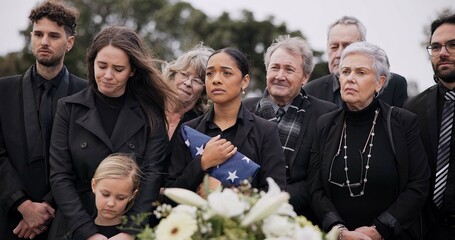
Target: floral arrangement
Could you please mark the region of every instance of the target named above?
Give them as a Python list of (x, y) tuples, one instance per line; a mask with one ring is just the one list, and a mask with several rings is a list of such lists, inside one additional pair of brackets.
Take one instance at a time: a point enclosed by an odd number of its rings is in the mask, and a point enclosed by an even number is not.
[(161, 240), (214, 239), (218, 240), (259, 239), (284, 239), (319, 240), (338, 240), (338, 230), (332, 229), (327, 235), (302, 216), (297, 216), (292, 207), (288, 202), (289, 194), (281, 191), (273, 179), (268, 178), (269, 189), (267, 193), (251, 188), (250, 184), (246, 181), (236, 188), (219, 188), (211, 192), (206, 200), (190, 190), (175, 188), (166, 188), (163, 194), (180, 205), (173, 208), (169, 205), (165, 204), (158, 206), (154, 213), (162, 221), (154, 228), (147, 227), (136, 237), (141, 240), (148, 240), (152, 239)]

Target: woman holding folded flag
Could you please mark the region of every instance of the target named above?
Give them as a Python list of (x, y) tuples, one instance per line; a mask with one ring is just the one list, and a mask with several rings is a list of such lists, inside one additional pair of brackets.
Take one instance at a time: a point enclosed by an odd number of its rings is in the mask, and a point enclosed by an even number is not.
[(254, 188), (267, 189), (266, 177), (272, 177), (279, 186), (284, 190), (286, 180), (284, 157), (279, 137), (276, 123), (270, 122), (256, 116), (243, 107), (241, 103), (241, 97), (250, 82), (249, 67), (246, 57), (239, 51), (228, 47), (214, 52), (209, 58), (206, 71), (205, 85), (208, 98), (213, 102), (213, 107), (205, 114), (184, 124), (179, 131), (179, 136), (173, 150), (169, 171), (169, 176), (166, 180), (166, 187), (176, 187), (185, 188), (197, 192), (202, 196), (206, 196), (202, 182), (206, 173), (210, 174), (209, 181), (210, 188), (214, 188), (220, 185), (227, 186), (236, 186), (244, 179), (248, 179)]

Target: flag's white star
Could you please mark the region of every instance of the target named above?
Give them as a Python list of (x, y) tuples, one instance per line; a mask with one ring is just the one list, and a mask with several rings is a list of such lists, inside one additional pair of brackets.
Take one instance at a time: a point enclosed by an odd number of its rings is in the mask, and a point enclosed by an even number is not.
[(197, 153), (196, 152), (195, 156), (200, 155), (202, 155), (204, 151), (204, 145), (201, 145), (201, 147), (196, 147)]
[(185, 144), (188, 146), (186, 147), (190, 147), (190, 144), (189, 139), (186, 139)]
[(241, 159), (247, 162), (248, 164), (250, 161), (251, 160), (247, 157), (245, 156)]
[(228, 171), (229, 177), (225, 180), (231, 180), (233, 184), (235, 182), (233, 181), (237, 178), (239, 178), (236, 174), (237, 170), (236, 170), (233, 172)]

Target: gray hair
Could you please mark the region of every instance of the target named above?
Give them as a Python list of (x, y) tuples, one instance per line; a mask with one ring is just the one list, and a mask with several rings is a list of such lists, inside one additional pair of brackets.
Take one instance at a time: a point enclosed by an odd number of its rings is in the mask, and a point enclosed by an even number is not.
[(386, 77), (383, 87), (380, 92), (387, 86), (390, 76), (390, 72), (389, 70), (390, 66), (388, 58), (385, 51), (381, 48), (376, 45), (366, 42), (355, 42), (357, 43), (350, 44), (342, 53), (340, 60), (340, 67), (346, 57), (352, 54), (359, 54), (364, 55), (372, 59), (373, 63), (372, 64), (373, 71), (375, 72), (377, 77), (376, 80), (378, 81), (381, 75)]
[(291, 37), (288, 35), (281, 35), (276, 38), (272, 44), (267, 50), (264, 55), (264, 63), (267, 70), (270, 62), (271, 55), (278, 49), (282, 48), (297, 56), (301, 56), (302, 60), (302, 69), (304, 73), (308, 76), (311, 74), (314, 68), (313, 53), (307, 42), (303, 38), (299, 37)]
[(355, 25), (357, 28), (359, 32), (360, 36), (360, 41), (366, 41), (366, 28), (357, 18), (350, 16), (343, 16), (343, 17), (339, 19), (330, 25), (328, 29), (327, 35), (327, 39), (328, 37), (332, 28), (339, 24), (344, 25)]

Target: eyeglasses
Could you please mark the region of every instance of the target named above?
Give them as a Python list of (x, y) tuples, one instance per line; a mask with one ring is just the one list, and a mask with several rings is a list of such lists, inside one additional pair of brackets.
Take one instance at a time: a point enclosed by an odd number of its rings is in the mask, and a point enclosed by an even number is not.
[(440, 53), (442, 49), (443, 46), (449, 54), (454, 54), (455, 52), (455, 39), (449, 41), (444, 44), (434, 43), (429, 46), (426, 47), (427, 50), (430, 56), (438, 56)]
[(199, 78), (195, 77), (191, 75), (186, 72), (182, 71), (178, 71), (179, 74), (181, 75), (184, 82), (189, 81), (187, 80), (191, 79), (191, 83), (192, 85), (201, 87), (205, 86), (204, 82)]
[[(348, 180), (341, 182), (336, 182), (338, 181), (332, 179), (332, 173), (333, 167), (335, 160), (339, 155), (339, 151), (333, 158), (330, 166), (329, 173), (328, 182), (337, 186), (340, 187), (344, 188), (344, 187), (348, 188), (361, 187), (364, 182), (362, 178), (364, 175), (363, 168), (364, 170), (363, 161), (363, 155), (361, 151), (362, 150), (359, 150), (361, 162), (360, 171), (360, 176), (358, 181), (354, 183), (353, 183), (349, 181), (347, 175), (346, 178)], [(347, 172), (344, 173), (347, 174)]]

